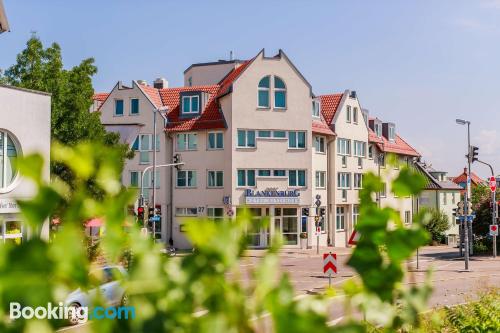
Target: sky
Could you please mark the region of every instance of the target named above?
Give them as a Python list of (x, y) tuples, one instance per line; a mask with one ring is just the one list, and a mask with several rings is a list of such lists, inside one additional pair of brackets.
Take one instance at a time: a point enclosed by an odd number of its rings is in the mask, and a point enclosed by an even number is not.
[[(427, 163), (454, 176), (461, 173), (466, 163), (464, 156), (467, 152), (466, 127), (455, 124), (456, 117), (471, 121), (471, 144), (478, 146), (480, 159), (493, 165), (496, 175), (500, 173), (500, 28), (500, 0), (419, 0), (409, 1), (369, 0), (331, 1), (309, 0), (195, 1), (125, 0), (87, 1), (37, 0), (4, 0), (12, 31), (0, 37), (0, 68), (4, 69), (13, 64), (32, 32), (36, 32), (46, 46), (55, 41), (61, 45), (65, 67), (75, 66), (83, 59), (93, 57), (98, 68), (94, 81), (95, 91), (110, 91), (118, 80), (128, 83), (137, 78), (151, 82), (158, 77), (166, 77), (171, 87), (183, 84), (183, 71), (192, 63), (228, 59), (231, 50), (237, 59), (250, 59), (264, 47), (267, 55), (273, 55), (282, 48), (311, 84), (316, 95), (356, 89), (362, 107), (370, 110), (370, 115), (395, 123), (398, 134), (420, 152)], [(489, 168), (475, 163), (472, 170), (484, 178), (490, 175)]]

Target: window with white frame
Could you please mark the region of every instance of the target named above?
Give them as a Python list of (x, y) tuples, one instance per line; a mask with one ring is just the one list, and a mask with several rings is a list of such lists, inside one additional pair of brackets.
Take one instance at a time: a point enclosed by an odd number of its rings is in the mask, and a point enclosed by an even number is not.
[(345, 230), (345, 208), (343, 207), (340, 206), (336, 207), (336, 229), (337, 231), (341, 231)]
[(350, 182), (350, 178), (351, 174), (349, 173), (343, 172), (339, 172), (338, 174), (337, 181), (339, 190), (340, 189), (349, 189), (351, 186)]
[(269, 108), (270, 106), (270, 76), (266, 76), (259, 81), (258, 88), (258, 107), (261, 108)]
[(305, 170), (288, 170), (288, 174), (289, 186), (292, 187), (305, 187), (306, 185), (306, 174)]
[(135, 187), (135, 188), (139, 187), (140, 183), (139, 185), (140, 179), (139, 181), (140, 173), (139, 171), (130, 171), (130, 187)]
[(353, 156), (360, 157), (365, 157), (366, 155), (366, 142), (354, 140), (353, 143)]
[(224, 148), (223, 136), (223, 132), (209, 132), (208, 135), (208, 141), (207, 148), (210, 150), (219, 150)]
[(389, 135), (388, 139), (392, 141), (396, 140), (395, 139), (395, 127), (393, 125), (389, 125), (388, 128), (388, 137)]
[(356, 226), (357, 223), (359, 218), (359, 205), (353, 205), (352, 217), (353, 223), (353, 227)]
[(326, 172), (324, 171), (316, 171), (315, 176), (315, 182), (316, 188), (325, 188), (326, 186)]
[[(150, 152), (152, 152), (154, 147), (153, 146), (153, 134), (139, 134), (132, 145), (132, 150), (139, 151), (139, 164), (149, 164), (151, 160), (151, 156)], [(156, 143), (157, 151), (161, 150), (160, 149), (159, 134), (156, 137)]]
[(224, 208), (218, 207), (207, 207), (207, 218), (215, 222), (220, 222), (224, 220)]
[(359, 108), (355, 107), (353, 109), (353, 122), (354, 124), (358, 124), (358, 109)]
[(281, 131), (277, 130), (279, 131), (273, 131), (273, 137), (276, 138), (281, 139), (285, 139), (286, 137), (286, 131)]
[(257, 137), (260, 138), (271, 138), (271, 133), (273, 133), (269, 130), (259, 130), (257, 133)]
[[(147, 189), (149, 188), (153, 188), (153, 186), (152, 181), (153, 183), (152, 174), (152, 170), (148, 170), (144, 175), (144, 178), (142, 177), (143, 173), (142, 171), (130, 171), (130, 187), (141, 187), (141, 181), (144, 181), (143, 188)], [(161, 184), (160, 177), (160, 170), (156, 170), (155, 177), (155, 184), (157, 189), (159, 189)]]
[(405, 210), (405, 216), (404, 223), (406, 224), (410, 224), (412, 222), (411, 219), (411, 211), (407, 210), (406, 212)]
[(286, 170), (282, 169), (276, 169), (274, 170), (273, 171), (273, 176), (276, 177), (286, 177)]
[(318, 118), (320, 117), (320, 102), (317, 100), (313, 100), (312, 103), (312, 116)]
[(197, 186), (197, 182), (196, 171), (192, 170), (177, 170), (177, 181), (176, 183), (178, 188), (190, 188), (195, 187)]
[(240, 148), (254, 148), (256, 147), (255, 140), (255, 131), (253, 130), (238, 130), (237, 133), (237, 147)]
[(387, 185), (384, 181), (382, 184), (382, 188), (380, 192), (380, 197), (385, 198), (387, 195)]
[(178, 216), (187, 216), (185, 217), (197, 216), (197, 208), (195, 207), (176, 207), (175, 211), (175, 215)]
[(361, 173), (354, 173), (354, 178), (353, 185), (354, 189), (362, 189), (363, 187), (363, 174)]
[(3, 192), (9, 191), (14, 185), (16, 179), (18, 175), (18, 169), (16, 163), (21, 154), (21, 151), (18, 142), (14, 136), (9, 132), (5, 130), (0, 130), (0, 189)]
[(253, 187), (256, 185), (255, 174), (255, 170), (249, 169), (241, 169), (237, 170), (237, 185), (240, 187), (248, 186)]
[(270, 177), (271, 175), (271, 170), (269, 169), (260, 169), (257, 171), (257, 175), (260, 177)]
[(124, 103), (123, 99), (116, 99), (115, 102), (115, 110), (114, 115), (117, 116), (123, 116), (124, 112)]
[(325, 153), (326, 151), (325, 146), (326, 148), (325, 142), (325, 138), (321, 136), (315, 136), (315, 149), (316, 153)]
[(346, 108), (346, 121), (347, 123), (351, 123), (351, 106), (347, 105)]
[(200, 112), (200, 108), (199, 97), (198, 95), (192, 95), (188, 96), (182, 96), (182, 114), (197, 114)]
[(139, 113), (139, 99), (135, 98), (131, 98), (133, 99), (130, 99), (130, 114), (133, 115), (138, 115)]
[(207, 186), (210, 188), (219, 188), (223, 187), (223, 171), (216, 171), (210, 170), (208, 171), (207, 180)]
[(197, 134), (195, 133), (179, 133), (181, 134), (177, 134), (176, 138), (177, 144), (177, 151), (190, 151), (197, 150)]
[(337, 138), (337, 154), (340, 155), (350, 155), (351, 153), (351, 140), (342, 138)]
[(369, 159), (373, 159), (373, 146), (374, 145), (370, 144), (368, 146), (368, 157)]
[(292, 149), (304, 149), (306, 146), (306, 132), (302, 131), (289, 131), (288, 134), (288, 147)]
[(375, 122), (374, 125), (374, 131), (377, 136), (377, 137), (381, 137), (382, 135), (382, 127), (380, 123)]
[(283, 109), (286, 108), (286, 88), (285, 84), (283, 80), (275, 76), (274, 79), (274, 107), (279, 109)]

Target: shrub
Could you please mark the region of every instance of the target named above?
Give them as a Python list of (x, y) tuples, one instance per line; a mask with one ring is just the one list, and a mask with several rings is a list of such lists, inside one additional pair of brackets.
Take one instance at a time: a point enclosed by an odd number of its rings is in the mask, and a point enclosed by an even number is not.
[(445, 233), (449, 228), (449, 220), (447, 215), (442, 211), (438, 210), (434, 208), (425, 208), (421, 209), (421, 214), (427, 215), (427, 219), (428, 221), (425, 225), (426, 230), (430, 233), (432, 242), (441, 243), (445, 243)]

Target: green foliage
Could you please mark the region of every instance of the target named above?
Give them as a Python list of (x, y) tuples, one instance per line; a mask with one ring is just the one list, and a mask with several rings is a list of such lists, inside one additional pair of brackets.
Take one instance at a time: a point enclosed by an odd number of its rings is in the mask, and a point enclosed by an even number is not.
[(425, 228), (431, 235), (431, 240), (438, 243), (442, 243), (445, 237), (445, 233), (450, 227), (448, 215), (444, 212), (435, 208), (429, 208), (425, 207), (420, 210), (420, 213), (424, 215), (425, 219), (426, 219)]
[[(51, 93), (51, 131), (52, 139), (67, 145), (73, 146), (81, 142), (91, 140), (95, 142), (114, 147), (121, 151), (121, 159), (132, 156), (128, 146), (119, 143), (119, 136), (115, 133), (108, 133), (100, 122), (99, 113), (92, 113), (88, 111), (92, 103), (92, 96), (94, 92), (92, 85), (92, 76), (98, 73), (92, 58), (85, 59), (78, 65), (70, 69), (64, 69), (60, 46), (56, 43), (45, 49), (39, 38), (34, 35), (28, 41), (26, 47), (17, 57), (16, 63), (6, 70), (2, 81), (8, 84), (24, 88), (37, 90)], [(72, 188), (75, 175), (65, 164), (54, 162), (51, 166), (52, 173), (66, 181)], [(95, 196), (100, 195), (92, 179), (89, 179), (88, 186), (96, 190)]]
[[(256, 222), (249, 214), (240, 214), (235, 220), (219, 222), (202, 219), (186, 220), (186, 234), (197, 249), (195, 254), (172, 258), (160, 254), (160, 246), (143, 237), (132, 221), (127, 222), (133, 226), (126, 232), (123, 227), (126, 217), (126, 207), (137, 194), (121, 187), (119, 181), (121, 167), (120, 152), (99, 144), (81, 143), (72, 148), (56, 144), (53, 148), (52, 157), (74, 173), (73, 187), (57, 177), (50, 183), (45, 182), (40, 173), (43, 161), (37, 156), (28, 156), (20, 161), (20, 171), (36, 184), (38, 191), (33, 199), (19, 202), (26, 221), (34, 230), (56, 211), (61, 217), (64, 226), (51, 243), (46, 243), (35, 237), (17, 246), (8, 245), (0, 246), (0, 332), (51, 332), (62, 323), (37, 320), (23, 320), (9, 321), (5, 319), (10, 301), (19, 301), (23, 304), (33, 306), (62, 301), (69, 292), (77, 287), (90, 288), (86, 241), (82, 231), (82, 222), (92, 217), (102, 217), (106, 224), (106, 231), (100, 241), (102, 252), (110, 264), (125, 260), (129, 265), (129, 275), (123, 283), (129, 297), (129, 305), (135, 306), (137, 317), (133, 320), (95, 320), (87, 329), (97, 332), (252, 332), (270, 330), (277, 332), (366, 332), (369, 328), (368, 324), (350, 317), (345, 322), (332, 327), (327, 325), (328, 295), (309, 296), (297, 301), (288, 276), (278, 270), (280, 239), (273, 239), (273, 245), (250, 273), (250, 279), (245, 279), (240, 269), (247, 243), (246, 230)], [(381, 186), (380, 179), (372, 174), (367, 174), (361, 194), (361, 215), (357, 226), (362, 236), (349, 262), (359, 273), (362, 284), (351, 282), (345, 286), (347, 313), (353, 308), (361, 309), (370, 325), (382, 325), (389, 330), (403, 329), (410, 325), (419, 326), (419, 313), (423, 310), (430, 291), (430, 286), (405, 288), (401, 283), (404, 273), (402, 266), (416, 248), (428, 242), (428, 235), (417, 220), (412, 227), (404, 227), (397, 212), (391, 208), (378, 208), (372, 198)], [(409, 174), (405, 171), (396, 181), (406, 193), (416, 193), (418, 189), (404, 184)], [(95, 185), (103, 195), (97, 200), (87, 185), (90, 179), (95, 179)], [(102, 304), (98, 296), (93, 304)]]

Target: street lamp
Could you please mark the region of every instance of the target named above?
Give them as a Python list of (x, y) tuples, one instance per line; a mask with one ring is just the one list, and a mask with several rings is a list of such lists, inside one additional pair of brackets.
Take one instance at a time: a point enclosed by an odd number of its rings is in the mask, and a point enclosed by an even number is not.
[(465, 227), (464, 235), (465, 251), (464, 262), (465, 260), (465, 270), (469, 270), (469, 246), (470, 248), (468, 233), (469, 235), (469, 223), (471, 227), (471, 223), (469, 221), (469, 215), (470, 215), (468, 202), (470, 199), (470, 195), (471, 179), (470, 181), (471, 167), (470, 130), (470, 121), (465, 120), (461, 119), (456, 119), (456, 123), (460, 125), (467, 125), (467, 138), (468, 146), (467, 150), (468, 154), (467, 157), (468, 161), (467, 178), (466, 192), (464, 198)]

